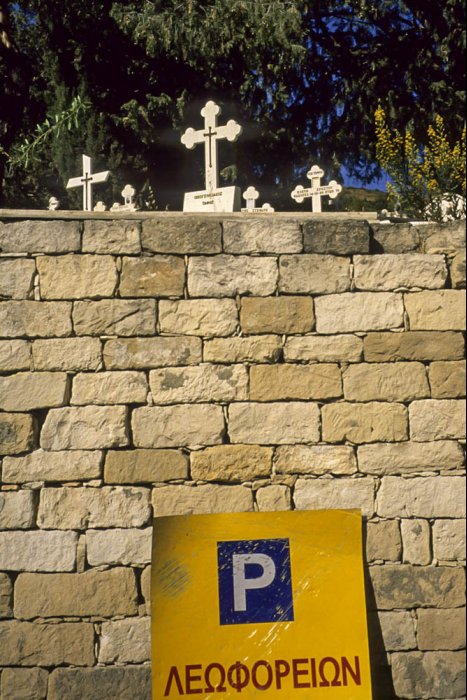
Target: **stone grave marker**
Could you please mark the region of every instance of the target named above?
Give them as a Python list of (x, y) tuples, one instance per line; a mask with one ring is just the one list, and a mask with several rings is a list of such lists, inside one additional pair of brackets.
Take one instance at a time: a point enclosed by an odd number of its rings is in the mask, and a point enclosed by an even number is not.
[(250, 186), (243, 194), (243, 197), (246, 201), (246, 208), (242, 208), (241, 211), (244, 213), (252, 213), (256, 214), (261, 213), (271, 213), (275, 211), (273, 207), (269, 203), (265, 203), (262, 207), (256, 207), (256, 201), (259, 197), (259, 193), (254, 187)]
[(69, 179), (66, 188), (83, 187), (83, 211), (93, 211), (92, 200), (92, 185), (102, 183), (107, 181), (110, 175), (110, 171), (105, 171), (98, 173), (92, 173), (92, 161), (90, 157), (83, 154), (82, 158), (83, 168), (83, 174), (84, 175)]
[(138, 207), (135, 201), (135, 196), (136, 190), (129, 184), (127, 184), (122, 191), (121, 194), (124, 200), (124, 204), (122, 204), (115, 202), (112, 206), (110, 210), (113, 211), (137, 211)]
[(306, 198), (311, 198), (312, 202), (312, 211), (315, 213), (322, 211), (321, 200), (322, 196), (327, 196), (331, 199), (335, 199), (342, 190), (342, 186), (333, 180), (326, 186), (321, 185), (321, 180), (324, 176), (324, 172), (319, 166), (315, 165), (308, 171), (307, 176), (311, 183), (311, 187), (305, 188), (299, 185), (295, 189), (290, 196), (298, 203), (302, 203)]

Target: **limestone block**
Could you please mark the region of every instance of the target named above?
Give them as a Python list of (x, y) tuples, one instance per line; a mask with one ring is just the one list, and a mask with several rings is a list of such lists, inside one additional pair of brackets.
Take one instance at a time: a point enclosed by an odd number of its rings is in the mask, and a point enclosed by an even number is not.
[(316, 404), (302, 402), (252, 403), (239, 403), (230, 405), (228, 429), (231, 443), (258, 444), (268, 445), (318, 442), (320, 438), (320, 428), (319, 409)]
[(464, 460), (462, 447), (454, 441), (414, 442), (410, 441), (398, 443), (379, 443), (372, 445), (363, 445), (358, 448), (358, 463), (360, 472), (381, 475), (393, 475), (432, 470), (442, 471), (462, 469)]
[(7, 668), (2, 671), (1, 690), (1, 696), (3, 700), (45, 700), (47, 693), (48, 672), (44, 669), (36, 668)]
[(245, 220), (235, 219), (223, 221), (223, 233), (224, 249), (226, 253), (243, 254), (260, 253), (300, 253), (303, 248), (301, 231), (297, 221), (281, 219), (279, 226), (268, 217), (268, 219), (262, 219), (258, 217), (254, 219), (250, 218)]
[(68, 399), (68, 379), (66, 373), (50, 372), (21, 372), (11, 375), (0, 377), (0, 409), (7, 411), (28, 411), (52, 407), (64, 406)]
[(423, 652), (395, 653), (392, 657), (392, 669), (395, 691), (398, 697), (427, 700), (433, 698), (454, 699), (466, 694), (465, 681), (465, 658), (463, 652)]
[(174, 256), (156, 256), (136, 258), (124, 257), (122, 261), (122, 267), (119, 290), (122, 297), (170, 297), (183, 295), (185, 280), (185, 264), (183, 258)]
[(238, 322), (238, 313), (236, 304), (233, 299), (201, 299), (199, 300), (162, 301), (159, 305), (161, 332), (185, 335), (205, 336), (210, 337), (231, 335), (236, 331)]
[(438, 519), (433, 525), (433, 545), (434, 557), (438, 560), (444, 561), (461, 559), (466, 560), (466, 543), (465, 522), (462, 520), (444, 520)]
[(204, 346), (203, 358), (205, 362), (232, 363), (243, 362), (247, 363), (254, 362), (277, 362), (280, 357), (282, 346), (280, 336), (274, 335), (263, 335), (261, 336), (233, 337), (229, 338), (216, 338), (205, 341)]
[(431, 439), (438, 440), (464, 438), (466, 433), (466, 420), (465, 405), (464, 401), (456, 400), (432, 400), (414, 401), (409, 408), (410, 423), (412, 440), (417, 441), (427, 441)]
[(35, 264), (34, 260), (22, 258), (12, 259), (0, 259), (0, 297), (12, 299), (26, 299), (30, 296), (33, 286), (35, 271)]
[(388, 292), (373, 293), (369, 292), (359, 292), (357, 293), (346, 293), (319, 297), (315, 299), (316, 325), (318, 333), (330, 334), (343, 333), (352, 333), (356, 331), (375, 331), (403, 327), (403, 304), (402, 295)]
[(356, 288), (362, 290), (387, 291), (394, 290), (402, 287), (409, 288), (442, 289), (445, 285), (447, 278), (447, 268), (444, 256), (440, 255), (408, 254), (385, 254), (383, 255), (361, 256), (354, 256), (354, 275)]
[(13, 589), (13, 585), (11, 580), (8, 575), (4, 573), (0, 573), (0, 618), (9, 618), (13, 616), (12, 609)]
[(82, 669), (57, 669), (52, 672), (49, 683), (49, 695), (48, 700), (84, 700), (127, 700), (134, 697), (140, 700), (151, 700), (151, 673), (150, 666), (129, 666), (123, 667), (113, 666)]
[(72, 328), (71, 321), (71, 303), (65, 302), (10, 301), (0, 303), (0, 336), (6, 338), (13, 337), (63, 337), (71, 335)]
[(93, 405), (146, 403), (148, 391), (148, 382), (144, 373), (135, 371), (110, 371), (98, 373), (79, 373), (73, 379), (73, 388), (71, 400), (71, 404), (78, 405), (95, 404)]
[(363, 339), (365, 360), (369, 362), (381, 362), (407, 360), (432, 361), (439, 360), (458, 360), (464, 358), (464, 346), (462, 333), (452, 332), (436, 332), (411, 331), (407, 332), (371, 333)]
[(374, 480), (370, 478), (358, 479), (343, 478), (339, 480), (338, 489), (334, 480), (324, 479), (298, 479), (295, 486), (294, 497), (295, 507), (299, 510), (344, 509), (359, 509), (365, 517), (371, 517), (374, 513), (375, 487)]
[(107, 297), (112, 296), (115, 290), (117, 281), (117, 272), (114, 258), (108, 255), (79, 255), (74, 254), (62, 256), (39, 256), (36, 261), (39, 274), (39, 279), (41, 298), (46, 299), (71, 299)]
[(324, 405), (322, 409), (323, 431), (323, 441), (328, 442), (341, 442), (346, 440), (357, 444), (377, 442), (394, 442), (406, 440), (408, 436), (407, 431), (407, 409), (402, 404), (373, 402), (367, 403), (354, 403), (343, 402)]
[(458, 289), (464, 289), (466, 286), (466, 252), (462, 251), (455, 255), (451, 262), (450, 268), (451, 278), (453, 288)]
[(345, 398), (350, 401), (394, 401), (405, 402), (430, 397), (430, 390), (424, 365), (417, 362), (399, 362), (397, 363), (364, 363), (349, 366), (343, 370), (344, 394)]
[(25, 619), (67, 616), (86, 617), (92, 616), (107, 617), (137, 614), (137, 595), (134, 571), (126, 566), (103, 571), (91, 570), (81, 573), (47, 574), (23, 573), (18, 576), (15, 585), (15, 601), (14, 605), (15, 617)]
[(372, 252), (391, 254), (410, 253), (419, 250), (420, 244), (420, 236), (417, 228), (407, 224), (393, 224), (389, 226), (385, 224), (372, 223), (371, 224), (372, 239), (370, 244)]
[(149, 369), (159, 367), (197, 364), (201, 362), (202, 345), (201, 339), (194, 337), (156, 337), (154, 338), (119, 338), (106, 341), (104, 348), (104, 361), (106, 369), (110, 370), (125, 369)]
[(147, 524), (150, 518), (149, 495), (149, 490), (142, 488), (119, 487), (87, 488), (72, 488), (63, 487), (42, 489), (38, 517), (38, 525), (43, 528), (70, 529), (78, 529), (114, 527), (141, 527)]
[(445, 330), (462, 331), (466, 327), (465, 304), (465, 295), (462, 290), (450, 290), (427, 291), (405, 294), (405, 305), (411, 330), (436, 330), (441, 331)]
[(195, 487), (186, 485), (168, 486), (154, 489), (152, 497), (155, 517), (178, 515), (246, 512), (254, 510), (252, 491), (244, 486), (221, 486), (209, 484)]
[(150, 386), (153, 399), (156, 404), (215, 402), (228, 402), (248, 399), (248, 374), (246, 368), (242, 365), (217, 365), (203, 364), (195, 367), (173, 368), (167, 368), (150, 371)]
[(84, 221), (84, 228), (82, 249), (84, 253), (111, 254), (137, 254), (141, 252), (140, 233), (141, 223), (134, 221), (91, 221)]
[(367, 561), (371, 562), (380, 560), (392, 562), (397, 562), (401, 560), (402, 550), (402, 543), (399, 522), (395, 520), (382, 520), (374, 522), (367, 523), (367, 530), (366, 549)]
[(285, 255), (280, 257), (279, 274), (280, 272), (279, 292), (289, 294), (330, 294), (345, 292), (350, 290), (350, 280), (351, 276), (350, 259), (346, 258), (327, 255)]
[(4, 492), (0, 492), (0, 530), (5, 530), (26, 529), (34, 526), (35, 520), (35, 495), (33, 491), (25, 490), (20, 491)]
[(191, 453), (191, 475), (194, 480), (230, 482), (243, 482), (269, 476), (272, 471), (272, 460), (273, 452), (271, 448), (254, 445), (219, 445)]
[(310, 253), (337, 255), (343, 255), (364, 254), (369, 252), (370, 238), (370, 230), (368, 222), (352, 220), (344, 221), (332, 221), (306, 220), (303, 225), (304, 243), (305, 252)]
[(407, 564), (397, 565), (387, 564), (383, 566), (373, 566), (369, 569), (376, 599), (376, 605), (379, 610), (392, 610), (396, 608), (404, 608), (411, 609), (415, 607), (453, 608), (465, 605), (465, 578), (462, 569), (450, 567), (416, 567)]
[(453, 518), (465, 516), (465, 482), (463, 477), (449, 477), (440, 476), (423, 478), (419, 477), (407, 479), (391, 476), (387, 476), (382, 479), (377, 501), (377, 513), (384, 517)]
[(19, 221), (8, 223), (0, 223), (0, 253), (67, 253), (80, 250), (80, 225), (78, 221), (49, 221)]
[(127, 409), (122, 406), (85, 406), (85, 407), (54, 409), (49, 411), (41, 432), (41, 447), (47, 450), (80, 449), (99, 449), (125, 446), (129, 444), (127, 425)]
[(48, 667), (69, 664), (76, 666), (86, 666), (95, 664), (94, 649), (94, 629), (92, 624), (80, 623), (38, 624), (18, 621), (0, 622), (0, 666), (39, 666)]
[(415, 565), (426, 566), (432, 562), (431, 543), (431, 531), (429, 521), (418, 519), (411, 520), (403, 519), (401, 522), (401, 528), (403, 543), (403, 562)]
[(423, 251), (430, 254), (453, 254), (460, 250), (464, 250), (466, 245), (466, 227), (464, 219), (444, 224), (435, 223), (430, 225), (425, 224), (421, 227), (419, 227), (419, 231), (423, 246)]
[(96, 450), (92, 451), (77, 450), (73, 451), (49, 452), (39, 449), (27, 455), (19, 457), (4, 457), (2, 477), (5, 483), (47, 482), (78, 481), (101, 478), (101, 471), (102, 453)]
[(151, 660), (151, 641), (150, 616), (131, 619), (127, 619), (103, 623), (101, 636), (98, 662), (107, 664), (116, 663), (141, 663)]
[(466, 641), (466, 611), (464, 607), (460, 609), (445, 610), (431, 609), (420, 609), (418, 612), (418, 626), (417, 630), (418, 648), (423, 651), (428, 650), (454, 650), (465, 649)]
[(240, 322), (243, 333), (251, 334), (266, 333), (277, 333), (281, 334), (304, 333), (311, 331), (314, 327), (313, 299), (304, 297), (285, 296), (265, 298), (256, 297), (248, 298), (243, 298), (240, 314)]
[(260, 488), (256, 493), (256, 500), (259, 511), (271, 512), (278, 511), (286, 511), (291, 510), (291, 496), (289, 487), (284, 485), (277, 484)]
[(35, 530), (26, 532), (0, 532), (0, 569), (15, 571), (66, 572), (75, 569), (77, 550), (78, 535), (74, 532), (46, 531)]
[(161, 218), (160, 220), (150, 219), (143, 221), (142, 238), (143, 249), (153, 252), (160, 253), (187, 254), (203, 254), (220, 253), (222, 249), (222, 234), (220, 222), (213, 219), (202, 219), (180, 215), (180, 217)]
[(30, 345), (27, 341), (21, 340), (5, 340), (0, 342), (0, 372), (6, 372), (24, 370), (29, 370), (31, 362), (31, 352)]
[(432, 362), (429, 368), (429, 377), (432, 397), (438, 399), (460, 398), (465, 397), (466, 391), (466, 365), (465, 361), (459, 361), (457, 362)]
[(289, 446), (279, 446), (276, 451), (275, 468), (277, 473), (321, 475), (329, 473), (339, 475), (350, 475), (357, 472), (357, 463), (353, 448), (349, 446), (340, 445), (336, 446), (326, 445), (297, 445)]
[(156, 312), (155, 300), (133, 300), (111, 299), (98, 301), (79, 301), (74, 303), (73, 312), (73, 324), (76, 335), (115, 335), (128, 336), (141, 335), (146, 336), (155, 334)]
[(221, 406), (205, 404), (198, 404), (194, 405), (182, 405), (138, 408), (133, 411), (132, 422), (133, 439), (136, 447), (153, 448), (179, 447), (201, 445), (208, 446), (222, 443), (225, 427), (223, 414)]
[(105, 482), (113, 484), (127, 484), (164, 482), (176, 479), (186, 479), (188, 475), (188, 459), (182, 451), (172, 450), (131, 449), (124, 451), (108, 451), (106, 456), (104, 476)]
[(141, 591), (147, 607), (148, 613), (150, 612), (151, 596), (151, 566), (146, 566), (143, 570), (141, 574)]
[(188, 292), (191, 297), (233, 297), (237, 295), (246, 295), (267, 296), (275, 293), (277, 286), (278, 276), (277, 259), (272, 257), (258, 257), (222, 255), (208, 257), (198, 256), (189, 259), (188, 268)]
[(93, 371), (98, 369), (102, 358), (101, 342), (98, 338), (76, 337), (71, 338), (59, 339), (36, 340), (32, 345), (32, 350), (33, 366), (35, 370), (72, 371), (84, 371), (89, 370)]
[(326, 364), (301, 365), (291, 364), (257, 365), (251, 367), (250, 374), (250, 397), (252, 401), (304, 400), (337, 398), (342, 396), (342, 383), (340, 367), (336, 364)]
[(86, 535), (86, 549), (87, 559), (90, 566), (115, 565), (131, 566), (151, 563), (152, 528), (136, 529), (122, 529), (118, 528), (107, 530), (87, 530)]
[(33, 449), (35, 445), (36, 431), (36, 421), (30, 414), (6, 413), (0, 413), (0, 455), (13, 455)]
[(417, 648), (417, 644), (415, 636), (414, 621), (409, 612), (380, 612), (378, 616), (380, 622), (385, 651), (395, 651), (412, 650)]
[(354, 335), (343, 335), (329, 336), (310, 335), (306, 336), (287, 338), (284, 350), (284, 355), (286, 362), (297, 361), (340, 362), (360, 362), (362, 358), (363, 343), (362, 339)]

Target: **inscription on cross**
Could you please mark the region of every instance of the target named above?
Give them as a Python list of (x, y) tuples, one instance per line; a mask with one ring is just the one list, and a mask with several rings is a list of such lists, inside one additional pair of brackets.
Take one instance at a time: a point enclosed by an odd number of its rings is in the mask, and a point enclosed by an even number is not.
[(333, 179), (327, 186), (321, 185), (321, 178), (324, 177), (324, 172), (319, 166), (315, 165), (308, 171), (307, 176), (311, 183), (311, 187), (305, 189), (301, 186), (297, 186), (290, 196), (298, 203), (302, 203), (306, 198), (311, 198), (312, 202), (312, 211), (315, 213), (322, 211), (321, 200), (322, 196), (327, 196), (331, 199), (336, 198), (342, 190), (342, 186)]
[(274, 208), (268, 203), (264, 203), (262, 207), (256, 207), (256, 201), (259, 197), (259, 193), (254, 187), (250, 186), (243, 194), (243, 197), (246, 201), (246, 208), (242, 208), (241, 211), (244, 213), (256, 213), (254, 214), (263, 213), (270, 213), (274, 212)]
[(92, 211), (92, 185), (107, 181), (111, 171), (104, 171), (100, 173), (96, 173), (92, 174), (92, 162), (90, 157), (83, 155), (82, 157), (83, 169), (83, 176), (69, 179), (66, 188), (83, 187), (83, 211)]

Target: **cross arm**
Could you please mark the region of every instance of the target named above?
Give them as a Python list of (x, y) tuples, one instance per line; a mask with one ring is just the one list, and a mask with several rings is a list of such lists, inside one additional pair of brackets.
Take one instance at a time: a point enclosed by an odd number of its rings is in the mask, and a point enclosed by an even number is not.
[(181, 141), (187, 148), (191, 150), (199, 143), (203, 143), (205, 139), (204, 135), (204, 131), (196, 131), (190, 127), (185, 132), (181, 137)]

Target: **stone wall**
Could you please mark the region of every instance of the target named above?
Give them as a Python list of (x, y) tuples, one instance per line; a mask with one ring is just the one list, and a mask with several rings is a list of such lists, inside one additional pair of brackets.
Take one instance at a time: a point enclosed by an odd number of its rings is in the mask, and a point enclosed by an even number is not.
[(463, 225), (391, 226), (326, 218), (271, 216), (260, 218), (170, 215), (71, 220), (59, 214), (45, 221), (4, 218), (0, 226), (0, 443), (2, 485), (0, 495), (0, 683), (2, 700), (150, 700), (149, 599), (151, 528), (152, 515), (329, 508), (360, 508), (365, 516), (365, 543), (375, 700), (465, 699), (464, 675), (465, 621), (463, 566), (465, 559), (463, 473), (463, 349), (465, 265)]

